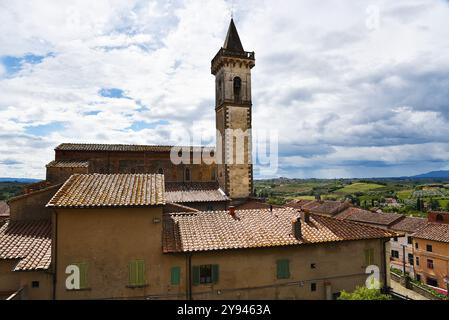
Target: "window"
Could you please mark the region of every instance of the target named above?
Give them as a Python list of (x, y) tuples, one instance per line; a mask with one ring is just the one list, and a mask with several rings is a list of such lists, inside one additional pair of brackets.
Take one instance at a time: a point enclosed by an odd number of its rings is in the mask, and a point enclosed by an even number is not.
[(32, 281), (31, 286), (33, 288), (39, 288), (40, 283), (38, 282), (40, 281)]
[(433, 248), (432, 249), (432, 245), (426, 245), (426, 251), (431, 252), (432, 252)]
[(398, 237), (394, 237), (393, 239), (396, 243), (398, 241)]
[(365, 261), (365, 265), (368, 266), (373, 264), (374, 262), (374, 249), (370, 248), (371, 249), (365, 249), (364, 251)]
[(419, 257), (416, 257), (416, 266), (419, 266), (420, 264), (420, 262)]
[(239, 77), (235, 77), (233, 81), (234, 96), (235, 102), (239, 102), (241, 99), (240, 94), (241, 96), (241, 78)]
[(74, 263), (76, 264), (73, 264), (77, 266), (79, 270), (80, 282), (80, 289), (84, 289), (88, 288), (88, 281), (87, 276), (88, 264), (85, 262), (81, 262), (83, 263)]
[(426, 278), (426, 284), (430, 286), (437, 287), (438, 287), (438, 281), (436, 279), (432, 278), (428, 278), (430, 277)]
[(444, 220), (443, 216), (441, 214), (437, 214), (436, 219), (437, 222), (443, 222)]
[(418, 249), (419, 247), (418, 243), (416, 241), (415, 243), (415, 249)]
[(412, 237), (410, 236), (407, 237), (407, 242), (408, 244), (412, 244)]
[(189, 168), (185, 168), (185, 181), (191, 181), (191, 173)]
[(399, 258), (399, 252), (396, 250), (391, 250), (391, 257), (395, 258)]
[(311, 263), (310, 267), (312, 268), (310, 269), (315, 269), (316, 268), (316, 264), (315, 263)]
[(129, 263), (129, 286), (144, 286), (145, 284), (145, 265), (144, 260), (134, 260)]
[(194, 266), (192, 269), (193, 277), (193, 284), (195, 285), (204, 284), (208, 284), (217, 283), (219, 278), (219, 266), (217, 265), (202, 265), (198, 266)]
[(283, 259), (277, 261), (277, 279), (286, 279), (290, 278), (289, 264), (289, 260), (285, 259)]
[(311, 283), (311, 291), (314, 292), (315, 292), (317, 288), (316, 283)]
[(430, 269), (434, 269), (434, 267), (433, 260), (431, 259), (427, 259), (427, 268)]
[(421, 280), (421, 275), (417, 274), (416, 277), (416, 279), (419, 283)]
[(164, 172), (163, 168), (159, 168), (158, 170), (158, 174), (164, 174)]
[(408, 257), (408, 261), (410, 265), (414, 265), (414, 258), (413, 254), (410, 254), (409, 252)]
[(171, 270), (171, 285), (179, 285), (180, 283), (180, 275), (181, 271), (180, 267), (172, 267)]

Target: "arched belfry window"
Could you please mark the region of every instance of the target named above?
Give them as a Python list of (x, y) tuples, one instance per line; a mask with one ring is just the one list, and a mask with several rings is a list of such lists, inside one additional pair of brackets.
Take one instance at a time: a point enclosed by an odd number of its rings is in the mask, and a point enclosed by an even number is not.
[(240, 102), (241, 100), (241, 92), (242, 82), (240, 77), (235, 77), (233, 81), (234, 98), (235, 102)]
[(223, 79), (220, 78), (218, 81), (217, 92), (217, 100), (221, 102), (223, 98)]
[(189, 168), (185, 168), (185, 181), (189, 182), (190, 180), (191, 182), (191, 173)]

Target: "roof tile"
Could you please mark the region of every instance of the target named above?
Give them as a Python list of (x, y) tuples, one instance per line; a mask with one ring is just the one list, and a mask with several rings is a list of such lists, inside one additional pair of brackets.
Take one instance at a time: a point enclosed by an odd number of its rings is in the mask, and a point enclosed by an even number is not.
[(387, 238), (397, 236), (395, 232), (351, 222), (338, 220), (330, 217), (312, 214), (309, 224), (303, 224), (303, 239), (297, 240), (292, 234), (292, 228), (291, 224), (292, 218), (298, 216), (298, 212), (290, 208), (277, 208), (272, 211), (263, 209), (236, 211), (236, 218), (231, 217), (227, 211), (167, 214), (164, 217), (163, 248), (164, 252), (184, 252), (248, 248), (253, 248), (298, 245), (303, 244), (368, 239)]
[(159, 174), (74, 174), (69, 178), (50, 201), (47, 205), (48, 207), (65, 208), (81, 208), (104, 207), (133, 207), (163, 205), (165, 201), (164, 176)]

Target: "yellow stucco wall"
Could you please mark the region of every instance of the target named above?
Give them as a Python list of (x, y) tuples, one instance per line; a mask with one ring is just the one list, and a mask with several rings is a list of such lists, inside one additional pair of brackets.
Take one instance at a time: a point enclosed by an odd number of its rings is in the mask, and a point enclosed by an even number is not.
[[(438, 287), (446, 289), (446, 284), (444, 281), (444, 277), (449, 276), (449, 244), (447, 243), (433, 241), (413, 238), (413, 251), (415, 259), (415, 274), (421, 275), (421, 282), (426, 283), (427, 277), (433, 278), (438, 281)], [(433, 269), (428, 268), (427, 263), (428, 258), (429, 259), (433, 260)], [(426, 252), (426, 245), (432, 245), (432, 252)], [(416, 265), (416, 257), (419, 257), (419, 265)], [(418, 243), (418, 250), (416, 247), (416, 243)]]
[[(154, 218), (161, 218), (161, 208), (151, 209), (98, 209), (58, 210), (57, 215), (58, 236), (57, 251), (57, 299), (139, 299), (145, 297), (164, 299), (187, 298), (188, 282), (188, 269), (187, 256), (183, 254), (163, 254), (161, 246), (162, 223), (154, 223)], [(374, 248), (374, 264), (379, 265), (382, 273), (382, 240), (364, 240), (329, 244), (309, 245), (263, 249), (232, 250), (213, 252), (193, 253), (190, 265), (219, 264), (219, 282), (213, 285), (192, 285), (192, 299), (326, 299), (326, 285), (330, 287), (333, 294), (343, 290), (353, 290), (356, 285), (364, 285), (366, 278), (364, 249)], [(65, 288), (65, 269), (68, 265), (85, 261), (88, 265), (88, 290), (70, 291)], [(146, 286), (142, 288), (128, 288), (128, 263), (136, 259), (141, 259), (145, 261)], [(291, 278), (279, 281), (276, 276), (276, 263), (277, 259), (288, 259), (290, 263)], [(170, 285), (170, 272), (172, 267), (179, 267), (181, 271), (180, 285)], [(312, 282), (316, 283), (317, 290), (313, 293), (310, 287)], [(316, 269), (311, 268), (311, 263), (315, 263)]]
[[(162, 252), (161, 238), (162, 234), (162, 208), (118, 208), (114, 209), (73, 209), (57, 210), (57, 270), (56, 299), (88, 299), (135, 298), (152, 295), (178, 295), (180, 287), (171, 288), (169, 284), (170, 278), (170, 265), (183, 263), (185, 258), (174, 256), (164, 256)], [(65, 270), (68, 265), (83, 262), (88, 263), (88, 290), (72, 291), (66, 290), (65, 283), (66, 277)], [(142, 288), (128, 288), (129, 280), (128, 268), (130, 260), (145, 260), (145, 272), (147, 286)]]

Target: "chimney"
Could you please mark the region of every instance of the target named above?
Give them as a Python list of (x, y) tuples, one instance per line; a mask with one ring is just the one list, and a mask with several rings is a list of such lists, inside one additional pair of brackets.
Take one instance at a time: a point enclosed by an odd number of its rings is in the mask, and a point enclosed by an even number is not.
[(301, 218), (297, 217), (294, 217), (292, 221), (292, 233), (296, 240), (301, 240), (302, 236), (301, 222)]
[(302, 222), (306, 224), (310, 222), (310, 211), (306, 209), (303, 209), (301, 212), (301, 214)]
[(230, 216), (235, 217), (235, 207), (233, 206), (229, 206), (229, 215), (232, 215)]
[(273, 210), (273, 205), (270, 205), (270, 212), (274, 211)]

